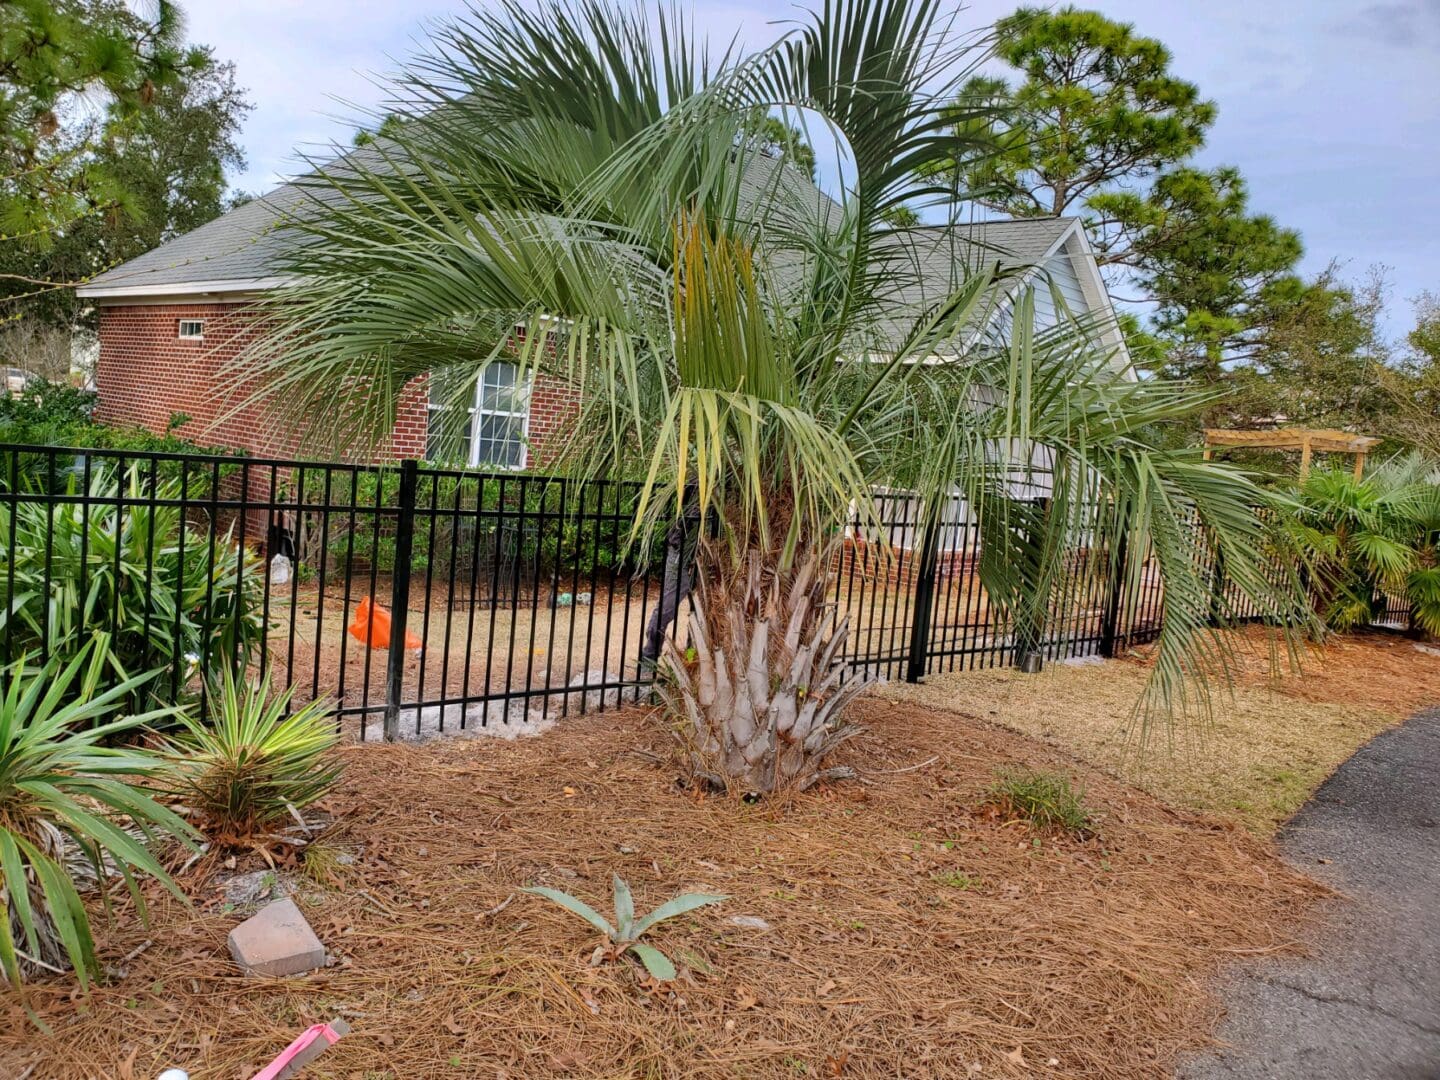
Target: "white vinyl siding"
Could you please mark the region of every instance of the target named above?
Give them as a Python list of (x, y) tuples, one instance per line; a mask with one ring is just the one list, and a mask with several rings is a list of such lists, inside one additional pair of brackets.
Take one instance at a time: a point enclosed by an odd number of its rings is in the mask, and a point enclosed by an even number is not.
[(1089, 307), (1071, 257), (1062, 250), (1048, 260), (1032, 280), (1035, 294), (1036, 328), (1040, 330), (1052, 328), (1063, 323), (1062, 312), (1056, 307), (1055, 294), (1059, 294), (1064, 306), (1064, 317), (1072, 319), (1082, 317), (1089, 312)]

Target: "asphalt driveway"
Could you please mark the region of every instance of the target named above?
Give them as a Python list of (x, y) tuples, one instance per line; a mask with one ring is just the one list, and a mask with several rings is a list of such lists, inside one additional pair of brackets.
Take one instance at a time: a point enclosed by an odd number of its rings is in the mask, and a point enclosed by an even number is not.
[(1229, 1046), (1191, 1061), (1179, 1071), (1186, 1080), (1352, 1078), (1356, 1080), (1437, 1080), (1440, 1076), (1440, 710), (1435, 708), (1374, 739), (1337, 770), (1281, 832), (1278, 841), (1286, 859), (1351, 896), (1353, 903), (1337, 902), (1310, 959), (1260, 964), (1233, 975), (1224, 992), (1229, 1016), (1218, 1034)]

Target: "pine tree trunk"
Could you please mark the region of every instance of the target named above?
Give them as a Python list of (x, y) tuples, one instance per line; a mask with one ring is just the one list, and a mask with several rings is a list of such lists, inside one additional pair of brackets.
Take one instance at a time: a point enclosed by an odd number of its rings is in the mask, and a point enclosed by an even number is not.
[(811, 551), (792, 569), (781, 569), (753, 549), (742, 568), (722, 565), (700, 575), (688, 621), (689, 643), (684, 649), (668, 640), (661, 659), (661, 693), (679, 721), (678, 732), (695, 778), (718, 788), (747, 793), (766, 793), (786, 788), (804, 788), (830, 774), (821, 768), (828, 754), (860, 729), (843, 718), (846, 708), (870, 681), (844, 664), (850, 619), (826, 599), (828, 551)]

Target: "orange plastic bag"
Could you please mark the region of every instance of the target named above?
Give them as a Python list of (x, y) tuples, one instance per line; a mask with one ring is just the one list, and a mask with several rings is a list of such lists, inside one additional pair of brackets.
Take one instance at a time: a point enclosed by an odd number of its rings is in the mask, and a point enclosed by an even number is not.
[[(382, 605), (375, 604), (368, 597), (361, 600), (356, 610), (354, 620), (348, 628), (350, 635), (370, 647), (387, 649), (391, 647), (392, 621), (390, 612)], [(407, 630), (404, 639), (404, 647), (409, 650), (419, 650), (422, 646), (422, 639)]]

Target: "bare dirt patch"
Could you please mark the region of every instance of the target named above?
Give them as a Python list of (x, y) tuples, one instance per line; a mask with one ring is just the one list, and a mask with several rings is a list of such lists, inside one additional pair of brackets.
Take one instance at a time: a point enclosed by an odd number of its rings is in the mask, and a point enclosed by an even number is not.
[[(197, 1080), (249, 1076), (306, 1025), (341, 1014), (354, 1028), (306, 1077), (667, 1077), (1148, 1077), (1165, 1075), (1178, 1053), (1203, 1043), (1218, 1010), (1203, 981), (1229, 960), (1290, 951), (1297, 925), (1321, 891), (1243, 831), (1179, 813), (1034, 741), (949, 713), (871, 699), (856, 708), (871, 730), (842, 751), (865, 781), (814, 790), (775, 806), (698, 796), (677, 788), (661, 723), (637, 709), (569, 720), (548, 737), (511, 743), (444, 741), (418, 746), (348, 746), (348, 771), (324, 845), (354, 861), (325, 860), (324, 885), (302, 887), (297, 900), (338, 962), (315, 975), (273, 982), (240, 978), (225, 953), (225, 932), (238, 921), (211, 880), (186, 880), (200, 904), (194, 913), (157, 899), (148, 932), (123, 908), (104, 954), (116, 962), (148, 939), (154, 944), (125, 963), (128, 975), (77, 1003), (65, 981), (34, 984), (30, 999), (54, 1029), (47, 1037), (29, 1027), (12, 995), (0, 1041), (0, 1075), (145, 1077), (181, 1065)], [(684, 969), (672, 988), (648, 987), (630, 963), (588, 966), (597, 935), (571, 916), (514, 888), (535, 882), (560, 887), (604, 908), (612, 871), (627, 877), (643, 910), (688, 889), (729, 893), (728, 902), (665, 925), (652, 939)], [(1038, 837), (981, 811), (997, 768), (1059, 769), (1082, 786), (1098, 820), (1095, 838)]]
[(1053, 664), (1034, 676), (997, 669), (930, 676), (923, 685), (887, 684), (881, 693), (1003, 725), (1069, 751), (1116, 776), (1179, 806), (1233, 817), (1258, 834), (1269, 835), (1345, 760), (1369, 739), (1423, 707), (1440, 701), (1440, 657), (1420, 652), (1405, 638), (1376, 634), (1339, 637), (1302, 655), (1299, 670), (1272, 671), (1270, 642), (1263, 630), (1251, 629), (1233, 634), (1234, 687), (1216, 687), (1210, 715), (1155, 728), (1143, 744), (1135, 710), (1150, 671), (1145, 650), (1129, 660), (1079, 665)]

